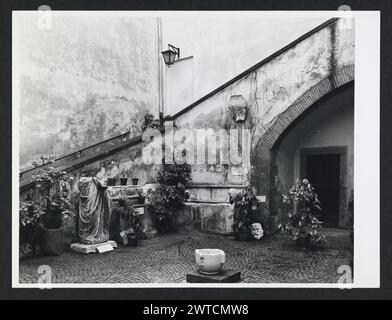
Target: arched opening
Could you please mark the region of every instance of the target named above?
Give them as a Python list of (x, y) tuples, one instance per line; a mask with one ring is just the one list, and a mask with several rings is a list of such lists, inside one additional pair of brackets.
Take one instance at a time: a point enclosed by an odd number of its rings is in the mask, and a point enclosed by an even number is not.
[(275, 191), (280, 194), (287, 193), (295, 180), (307, 178), (315, 188), (322, 205), (322, 210), (320, 214), (320, 218), (326, 226), (336, 227), (348, 225), (348, 218), (346, 212), (347, 208), (348, 194), (353, 189), (354, 133), (354, 96), (353, 85), (336, 92), (316, 105), (300, 116), (294, 125), (289, 127), (271, 149), (274, 168)]
[[(344, 227), (349, 225), (348, 202), (351, 198), (353, 187), (354, 145), (354, 84), (352, 80), (338, 88), (332, 90), (310, 105), (301, 112), (293, 113), (288, 125), (279, 132), (279, 128), (273, 128), (266, 133), (256, 150), (255, 164), (256, 174), (256, 184), (259, 194), (267, 195), (268, 199), (270, 215), (284, 220), (285, 214), (281, 196), (286, 193), (297, 179), (308, 178), (315, 187), (322, 203), (323, 209), (319, 217), (327, 226), (336, 227)], [(270, 138), (274, 133), (275, 139)], [(274, 130), (280, 134), (270, 132)]]

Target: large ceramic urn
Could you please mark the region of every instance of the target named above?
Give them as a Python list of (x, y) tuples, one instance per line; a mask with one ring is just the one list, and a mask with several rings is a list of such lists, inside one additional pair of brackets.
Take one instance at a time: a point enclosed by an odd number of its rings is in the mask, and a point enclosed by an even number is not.
[(217, 249), (195, 249), (195, 257), (197, 266), (200, 273), (205, 274), (218, 274), (220, 273), (225, 262), (225, 254), (223, 250)]

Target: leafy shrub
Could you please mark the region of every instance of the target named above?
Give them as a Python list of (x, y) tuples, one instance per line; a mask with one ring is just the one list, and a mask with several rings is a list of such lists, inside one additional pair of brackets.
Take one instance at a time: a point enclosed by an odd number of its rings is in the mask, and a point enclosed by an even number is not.
[(156, 181), (158, 184), (156, 190), (148, 190), (146, 196), (148, 200), (150, 209), (155, 213), (158, 223), (169, 223), (174, 212), (182, 206), (184, 201), (186, 201), (188, 196), (186, 192), (186, 186), (191, 180), (191, 169), (189, 164), (164, 164), (157, 175)]
[(45, 212), (39, 202), (30, 201), (20, 201), (19, 206), (19, 213), (20, 243), (20, 257), (22, 258), (28, 256), (35, 253), (35, 248), (37, 244), (43, 229), (44, 223)]
[(238, 193), (234, 196), (230, 198), (230, 203), (234, 205), (233, 228), (235, 233), (244, 232), (249, 232), (251, 224), (256, 222), (261, 223), (261, 215), (263, 211), (263, 203), (257, 199), (257, 198), (251, 187), (249, 187), (244, 190)]
[(43, 216), (45, 215), (45, 211), (42, 208), (39, 202), (37, 203), (32, 202), (34, 201), (20, 201), (19, 205), (20, 221), (20, 228), (31, 227), (29, 226), (36, 227), (34, 226), (43, 227)]
[(322, 227), (322, 222), (317, 219), (316, 216), (317, 212), (321, 211), (320, 202), (314, 189), (307, 179), (302, 180), (304, 181), (299, 181), (290, 189), (288, 194), (283, 196), (283, 201), (293, 209), (288, 215), (288, 222), (283, 225), (279, 225), (279, 229), (288, 232), (292, 237), (296, 241), (301, 234), (306, 236), (311, 241), (318, 243), (325, 242), (326, 238), (321, 231)]
[[(27, 219), (34, 218), (39, 212), (44, 218), (44, 226), (50, 228), (57, 228), (61, 227), (62, 219), (64, 215), (69, 215), (72, 213), (70, 201), (70, 193), (71, 189), (70, 184), (72, 179), (67, 172), (56, 169), (53, 164), (54, 160), (50, 158), (43, 158), (44, 165), (38, 173), (33, 175), (33, 186), (35, 197), (33, 214), (27, 215), (24, 207), (21, 213), (24, 218), (22, 219)], [(39, 166), (36, 162), (34, 166)]]

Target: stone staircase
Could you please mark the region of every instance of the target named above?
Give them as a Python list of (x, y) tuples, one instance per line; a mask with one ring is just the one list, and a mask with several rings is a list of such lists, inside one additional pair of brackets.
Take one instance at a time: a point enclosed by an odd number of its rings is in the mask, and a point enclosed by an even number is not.
[[(140, 136), (130, 138), (130, 131), (92, 145), (55, 159), (54, 165), (58, 170), (71, 171), (90, 163), (108, 156), (114, 153), (138, 144), (142, 142), (142, 137)], [(46, 164), (43, 165), (26, 169), (20, 172), (19, 177), (19, 187), (21, 191), (28, 189), (32, 181), (33, 175), (39, 173), (44, 168)]]

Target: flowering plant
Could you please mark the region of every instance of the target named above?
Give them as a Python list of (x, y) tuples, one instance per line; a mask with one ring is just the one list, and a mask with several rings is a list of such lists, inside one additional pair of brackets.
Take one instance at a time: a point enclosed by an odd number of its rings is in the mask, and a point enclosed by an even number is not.
[[(39, 206), (38, 212), (39, 211), (41, 215), (43, 210), (45, 217), (45, 222), (44, 220), (45, 227), (55, 229), (61, 227), (62, 217), (72, 215), (72, 207), (70, 201), (71, 184), (72, 178), (67, 172), (55, 168), (53, 159), (42, 157), (42, 161), (44, 165), (39, 172), (33, 175), (33, 189), (36, 195), (38, 196), (34, 206)], [(27, 214), (22, 206), (21, 217), (23, 218)], [(34, 163), (34, 167), (38, 167), (38, 163)]]
[(283, 196), (283, 202), (291, 206), (292, 210), (288, 215), (288, 222), (283, 225), (279, 225), (279, 229), (288, 232), (293, 238), (293, 240), (297, 240), (300, 236), (304, 236), (309, 241), (313, 241), (317, 243), (325, 242), (326, 238), (321, 231), (322, 227), (322, 222), (316, 218), (317, 212), (321, 211), (320, 202), (317, 195), (313, 187), (306, 178), (302, 182), (298, 180), (294, 186), (289, 190), (288, 194)]
[(42, 228), (43, 226), (43, 216), (45, 215), (45, 211), (42, 208), (40, 204), (32, 201), (20, 201), (19, 209), (20, 217), (19, 224), (20, 222), (20, 228), (29, 227), (37, 227)]
[(243, 232), (244, 231), (246, 232), (250, 230), (250, 225), (255, 222), (261, 222), (258, 218), (262, 210), (263, 203), (257, 199), (256, 195), (250, 187), (249, 187), (230, 198), (230, 203), (233, 204), (235, 209), (233, 219), (234, 217), (233, 228), (235, 233)]
[(156, 180), (158, 187), (154, 191), (150, 189), (146, 191), (146, 198), (148, 199), (149, 207), (155, 214), (158, 224), (165, 225), (169, 224), (172, 216), (176, 210), (182, 207), (184, 201), (186, 201), (189, 195), (186, 191), (186, 186), (191, 180), (191, 169), (190, 165), (186, 163), (181, 165), (174, 163), (176, 164), (164, 164), (160, 171), (158, 172)]

